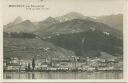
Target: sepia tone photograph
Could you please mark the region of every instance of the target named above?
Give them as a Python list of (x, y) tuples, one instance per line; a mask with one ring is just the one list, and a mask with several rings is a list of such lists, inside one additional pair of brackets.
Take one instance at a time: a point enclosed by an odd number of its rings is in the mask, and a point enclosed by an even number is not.
[(2, 0), (2, 10), (3, 32), (3, 79), (7, 80), (24, 79), (29, 80), (33, 79), (50, 80), (54, 80), (58, 79), (65, 80), (78, 80), (82, 79), (86, 80), (91, 79), (123, 79), (124, 75), (124, 33), (123, 35), (124, 29), (123, 21), (124, 15), (124, 6), (125, 0)]

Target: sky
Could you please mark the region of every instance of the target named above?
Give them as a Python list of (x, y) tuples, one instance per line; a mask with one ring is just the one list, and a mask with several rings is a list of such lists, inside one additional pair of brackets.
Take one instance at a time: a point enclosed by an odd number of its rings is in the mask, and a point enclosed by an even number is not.
[[(22, 17), (24, 20), (39, 21), (43, 20), (50, 16), (53, 17), (61, 16), (67, 14), (65, 13), (74, 12), (78, 12), (86, 16), (99, 16), (115, 14), (123, 13), (124, 9), (124, 2), (126, 0), (41, 0), (43, 1), (39, 0), (2, 0), (2, 16), (3, 24), (6, 24), (13, 21), (17, 17)], [(21, 5), (39, 5), (44, 5), (44, 9), (38, 10), (26, 10), (26, 7), (22, 8), (16, 7), (9, 7), (9, 5), (18, 5), (16, 4)], [(47, 8), (49, 9), (46, 9)]]

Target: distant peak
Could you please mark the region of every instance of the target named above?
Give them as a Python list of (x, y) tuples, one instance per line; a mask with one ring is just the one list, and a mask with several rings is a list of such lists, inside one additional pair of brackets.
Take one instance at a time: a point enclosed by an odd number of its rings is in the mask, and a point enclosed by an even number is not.
[(56, 19), (50, 16), (44, 21), (47, 22), (55, 22), (56, 20)]
[(76, 12), (71, 12), (69, 13), (68, 13), (65, 15), (64, 16), (72, 15), (79, 16), (85, 16), (80, 13)]
[(76, 14), (83, 15), (77, 12), (71, 12), (67, 14)]
[(32, 22), (30, 20), (26, 20), (21, 23), (27, 23), (27, 24)]
[(26, 20), (23, 22), (30, 22), (30, 20)]
[(13, 23), (16, 24), (20, 23), (24, 20), (20, 17), (16, 17), (16, 18)]
[(22, 17), (18, 16), (18, 18), (17, 16), (15, 20), (22, 20)]
[(54, 18), (50, 16), (46, 19), (54, 19)]
[(72, 12), (68, 13), (62, 16), (55, 18), (61, 22), (63, 22), (74, 19), (85, 19), (85, 16), (77, 12)]

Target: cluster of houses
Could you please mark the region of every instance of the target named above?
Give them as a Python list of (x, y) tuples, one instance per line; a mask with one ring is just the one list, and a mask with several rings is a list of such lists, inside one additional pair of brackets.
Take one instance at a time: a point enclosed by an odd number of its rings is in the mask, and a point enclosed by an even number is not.
[[(35, 58), (28, 60), (21, 59), (15, 58), (5, 58), (3, 63), (4, 65), (3, 64), (4, 71), (99, 71), (116, 70), (123, 70), (123, 60), (121, 58), (117, 57), (110, 57), (112, 58), (104, 56), (98, 57), (87, 57), (85, 58), (81, 57), (71, 56), (67, 58), (60, 58), (56, 57), (52, 58), (43, 58), (37, 59), (36, 58), (33, 63), (33, 60)], [(34, 64), (35, 65), (33, 69), (33, 64), (34, 63)]]

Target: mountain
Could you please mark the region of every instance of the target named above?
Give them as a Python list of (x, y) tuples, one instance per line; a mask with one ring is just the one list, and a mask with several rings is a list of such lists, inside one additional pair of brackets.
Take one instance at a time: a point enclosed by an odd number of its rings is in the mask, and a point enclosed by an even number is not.
[(45, 29), (44, 31), (44, 29), (40, 29), (36, 32), (37, 34), (38, 35), (42, 37), (45, 36), (45, 37), (47, 36), (51, 36), (63, 34), (74, 33), (82, 32), (86, 31), (90, 29), (94, 30), (98, 30), (104, 32), (110, 33), (114, 35), (115, 36), (122, 37), (122, 34), (117, 30), (112, 28), (105, 24), (99, 22), (89, 21), (91, 20), (76, 19), (72, 19), (74, 20), (64, 21), (66, 22), (61, 22), (53, 24)]
[(112, 15), (107, 15), (96, 17), (97, 16), (93, 17), (91, 16), (89, 17), (90, 16), (85, 16), (77, 12), (71, 12), (67, 14), (59, 17), (56, 17), (55, 19), (61, 22), (70, 21), (68, 20), (77, 19), (81, 19), (88, 20), (92, 21), (99, 22), (106, 24), (115, 29), (120, 30), (118, 31), (123, 32), (123, 15), (122, 14)]
[(118, 31), (123, 32), (123, 14), (118, 14), (116, 15), (111, 15), (101, 16), (96, 18), (96, 21), (99, 22), (106, 24), (114, 28), (115, 29), (120, 30)]
[(4, 28), (6, 28), (14, 26), (14, 25), (22, 22), (23, 21), (21, 17), (17, 17), (14, 21), (9, 23), (6, 25), (4, 25)]
[(50, 30), (50, 33), (53, 29), (51, 27), (59, 24), (64, 22), (69, 21), (76, 19), (81, 19), (86, 20), (84, 19), (89, 20), (93, 20), (93, 19), (89, 17), (85, 17), (85, 16), (77, 12), (71, 12), (67, 14), (65, 14), (65, 15), (53, 18), (54, 17), (48, 17), (48, 18), (44, 20), (39, 22), (37, 26), (40, 28), (36, 30), (35, 33), (36, 34), (40, 34), (41, 33), (42, 34), (43, 32), (44, 35), (49, 33)]
[(20, 17), (18, 17), (14, 20), (13, 24), (17, 24), (22, 22), (24, 20)]
[(60, 21), (58, 21), (55, 19), (51, 17), (49, 17), (43, 21), (38, 22), (37, 26), (40, 28), (36, 30), (38, 31), (36, 31), (37, 33), (41, 31), (43, 31), (44, 34), (45, 32), (45, 30), (50, 26), (59, 22)]
[(16, 19), (14, 23), (13, 22), (14, 25), (6, 27), (4, 27), (4, 32), (24, 32), (29, 33), (34, 31), (35, 29), (36, 31), (36, 27), (31, 21), (27, 20), (23, 21), (19, 23), (19, 19), (20, 18)]
[(83, 19), (87, 18), (83, 15), (77, 12), (71, 12), (69, 13), (59, 17), (56, 17), (55, 19), (61, 22), (70, 21), (68, 20), (77, 19)]
[[(90, 16), (89, 18), (89, 16), (85, 16), (77, 12), (71, 12), (67, 14), (65, 14), (65, 15), (53, 18), (54, 17), (49, 17), (46, 19), (42, 21), (38, 22), (31, 22), (31, 24), (36, 28), (29, 31), (28, 31), (28, 27), (26, 33), (27, 31), (30, 32), (37, 32), (37, 33), (43, 30), (43, 33), (46, 33), (47, 31), (47, 27), (49, 30), (49, 26), (50, 28), (51, 26), (56, 24), (61, 23), (68, 21), (70, 21), (76, 19), (86, 20), (91, 21), (98, 22), (106, 24), (111, 27), (121, 32), (123, 32), (123, 15), (121, 14), (113, 15), (109, 15), (96, 17), (94, 16), (95, 17)], [(23, 24), (21, 23), (24, 22), (21, 17), (17, 17), (14, 21), (6, 25), (4, 25), (4, 31), (7, 32), (11, 32), (16, 31), (16, 32), (20, 31), (24, 31), (26, 30), (21, 30), (21, 28), (17, 28), (15, 29), (17, 30), (13, 30), (16, 28), (12, 29), (14, 28), (11, 28), (16, 26), (17, 27), (18, 24)], [(24, 28), (27, 27), (23, 25), (23, 26), (22, 28), (26, 29)], [(19, 25), (21, 26), (22, 26), (22, 25)]]
[(123, 54), (123, 41), (124, 40), (120, 39), (112, 34), (110, 34), (97, 30), (95, 30), (95, 31), (91, 29), (83, 32), (74, 33), (62, 34), (54, 36), (50, 38), (46, 38), (43, 40), (53, 43), (55, 45), (63, 48), (66, 49), (73, 51), (74, 51), (77, 56), (92, 57), (101, 55), (98, 53), (103, 52), (105, 52), (114, 56), (120, 55), (121, 57)]
[(4, 32), (13, 32), (11, 33), (4, 33), (4, 53), (5, 57), (15, 57), (26, 58), (30, 58), (36, 55), (38, 58), (45, 57), (61, 57), (74, 56), (91, 57), (98, 56), (101, 54), (106, 55), (119, 56), (123, 55), (123, 34), (121, 33), (123, 28), (123, 15), (119, 14), (120, 15), (114, 15), (95, 17), (95, 18), (82, 15), (82, 14), (76, 12), (72, 12), (63, 16), (57, 17), (56, 18), (50, 17), (42, 21), (38, 22), (32, 22), (28, 20), (23, 21), (21, 17), (17, 17), (14, 21), (4, 26)]

